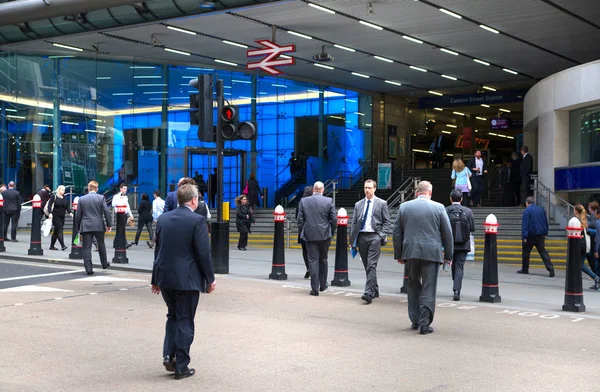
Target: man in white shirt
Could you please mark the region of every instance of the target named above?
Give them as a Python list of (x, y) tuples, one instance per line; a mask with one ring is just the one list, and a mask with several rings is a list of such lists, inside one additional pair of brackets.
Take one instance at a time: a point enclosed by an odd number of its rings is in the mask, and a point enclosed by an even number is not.
[(480, 206), (481, 198), (483, 191), (484, 183), (483, 179), (485, 174), (487, 174), (487, 167), (481, 155), (481, 151), (476, 151), (474, 156), (469, 159), (467, 166), (473, 174), (470, 179), (472, 185), (472, 189), (470, 194), (470, 198), (473, 206)]
[[(161, 198), (161, 194), (160, 190), (155, 190), (153, 194), (154, 194), (154, 199), (152, 205), (152, 213), (154, 225), (154, 232), (156, 229), (156, 223), (160, 215), (162, 215), (164, 211), (165, 201)], [(152, 240), (146, 242), (149, 247), (152, 249), (155, 243), (156, 233), (154, 233)]]
[[(126, 205), (126, 213), (128, 217), (128, 222), (134, 219), (129, 203), (127, 192), (127, 185), (122, 184), (120, 188), (120, 192), (114, 195), (112, 201), (112, 206), (122, 205)], [(116, 248), (116, 234), (113, 243), (113, 247)], [(127, 248), (128, 248), (132, 245), (128, 245)]]

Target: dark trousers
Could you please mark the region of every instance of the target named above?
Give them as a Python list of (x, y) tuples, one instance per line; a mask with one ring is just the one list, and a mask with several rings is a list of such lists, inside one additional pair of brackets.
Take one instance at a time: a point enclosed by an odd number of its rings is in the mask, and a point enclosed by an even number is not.
[(63, 248), (65, 247), (64, 240), (63, 229), (64, 231), (64, 216), (62, 219), (59, 217), (53, 217), (52, 224), (53, 222), (53, 233), (51, 239), (51, 247), (54, 247), (55, 244), (57, 239)]
[(456, 250), (453, 254), (452, 266), (451, 271), (452, 271), (453, 287), (453, 291), (460, 293), (462, 286), (462, 282), (464, 274), (464, 268), (465, 262), (468, 252), (469, 251), (463, 250)]
[(242, 232), (239, 233), (238, 248), (243, 248), (247, 247), (248, 241), (248, 237), (249, 233), (247, 232), (244, 233)]
[(4, 239), (7, 240), (7, 236), (9, 223), (11, 223), (11, 240), (16, 240), (17, 230), (20, 213), (18, 212), (12, 212), (8, 213), (4, 213)]
[[(595, 274), (600, 276), (599, 266), (598, 263), (598, 259), (595, 258), (594, 255), (593, 251), (592, 251), (588, 253), (584, 256), (586, 257), (591, 270), (595, 273)], [(590, 249), (594, 249), (593, 247)]]
[(149, 236), (151, 242), (153, 238), (152, 225), (152, 220), (146, 221), (139, 221), (138, 219), (138, 225), (135, 240), (135, 244), (137, 245), (144, 226), (148, 229)]
[(513, 205), (520, 206), (522, 202), (521, 199), (520, 186), (520, 182), (512, 182), (511, 185), (512, 185), (513, 197), (515, 204)]
[(425, 260), (415, 259), (407, 260), (406, 268), (408, 271), (408, 309), (409, 317), (412, 323), (418, 324), (422, 327), (429, 326), (432, 322), (434, 317), (437, 285), (437, 280), (440, 263)]
[(366, 281), (364, 293), (372, 297), (379, 293), (379, 289), (377, 279), (376, 270), (381, 251), (381, 237), (376, 233), (366, 233), (359, 233), (357, 242), (361, 259), (366, 273)]
[(522, 266), (523, 270), (528, 270), (530, 261), (530, 254), (534, 246), (535, 246), (542, 259), (547, 271), (554, 268), (549, 255), (545, 248), (545, 235), (534, 235), (528, 237), (526, 242), (523, 242), (522, 251)]
[(303, 258), (306, 268), (307, 271), (309, 271), (308, 254), (306, 243), (304, 240), (301, 240), (302, 254)]
[(501, 192), (502, 190), (501, 199), (501, 205), (504, 207), (510, 206), (514, 206), (515, 204), (513, 186), (512, 188), (512, 183), (508, 182), (510, 183), (505, 183), (502, 187)]
[(94, 237), (97, 240), (100, 260), (103, 268), (107, 268), (108, 266), (106, 248), (104, 240), (105, 232), (100, 231), (98, 232), (90, 232), (80, 233), (83, 239), (82, 252), (83, 252), (84, 266), (87, 272), (93, 271), (92, 258), (91, 250)]
[(462, 205), (467, 207), (469, 206), (470, 194), (467, 192), (463, 192), (462, 194), (463, 196)]
[(328, 262), (328, 252), (331, 241), (331, 239), (321, 241), (306, 241), (306, 244), (308, 256), (309, 269), (311, 281), (311, 287), (313, 291), (318, 291), (320, 288), (323, 289), (327, 286)]
[(483, 192), (483, 176), (474, 174), (470, 179), (472, 185), (471, 196), (470, 194), (471, 199), (473, 202), (473, 206), (477, 206), (481, 203), (481, 199)]
[(176, 358), (176, 370), (183, 373), (190, 363), (190, 348), (194, 338), (194, 320), (199, 300), (199, 291), (185, 291), (166, 288), (161, 288), (161, 293), (166, 305), (168, 309), (164, 343), (163, 348), (163, 356), (169, 355), (172, 358)]
[(521, 192), (520, 191), (521, 201), (520, 199), (521, 204), (525, 204), (526, 199), (529, 195), (529, 182), (530, 180), (529, 175), (522, 175), (521, 178), (521, 184), (520, 188)]

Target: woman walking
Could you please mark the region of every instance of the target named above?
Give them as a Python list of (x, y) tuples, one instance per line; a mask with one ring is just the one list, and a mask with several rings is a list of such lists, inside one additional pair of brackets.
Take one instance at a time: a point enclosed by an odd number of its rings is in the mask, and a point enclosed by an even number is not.
[(250, 206), (248, 203), (248, 199), (246, 195), (240, 195), (235, 199), (236, 209), (236, 226), (239, 233), (238, 250), (246, 251), (248, 240), (248, 236), (251, 231), (251, 224), (255, 222)]
[(454, 189), (460, 189), (463, 195), (463, 199), (462, 206), (469, 206), (469, 194), (471, 190), (470, 178), (472, 174), (470, 170), (466, 167), (462, 159), (455, 159), (452, 165), (453, 171), (452, 169), (451, 179), (455, 181)]
[(149, 234), (150, 241), (151, 243), (153, 238), (152, 229), (152, 224), (153, 220), (152, 211), (152, 204), (149, 200), (148, 193), (142, 193), (141, 197), (141, 201), (138, 210), (138, 226), (136, 234), (135, 240), (132, 244), (138, 245), (139, 239), (144, 226), (146, 226)]
[(594, 285), (589, 288), (596, 291), (600, 289), (600, 279), (585, 263), (586, 259), (586, 255), (590, 250), (590, 239), (587, 233), (588, 223), (586, 215), (586, 211), (583, 205), (578, 204), (574, 206), (574, 216), (580, 220), (582, 229), (582, 238), (580, 239), (581, 261), (581, 271), (585, 273), (589, 276), (594, 280)]
[(54, 196), (52, 196), (48, 202), (49, 219), (52, 219), (53, 229), (51, 240), (50, 250), (58, 250), (55, 246), (57, 239), (61, 245), (63, 251), (69, 247), (65, 246), (63, 232), (66, 214), (68, 212), (71, 217), (73, 217), (70, 202), (64, 198), (65, 190), (65, 186), (59, 185)]

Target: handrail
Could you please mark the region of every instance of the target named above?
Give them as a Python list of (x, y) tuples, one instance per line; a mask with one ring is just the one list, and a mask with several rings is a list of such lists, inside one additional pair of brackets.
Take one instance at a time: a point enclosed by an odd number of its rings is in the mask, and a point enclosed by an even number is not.
[[(534, 197), (536, 204), (544, 206), (545, 208), (548, 219), (553, 219), (562, 226), (560, 228), (565, 228), (570, 218), (574, 216), (574, 211), (575, 207), (570, 203), (559, 196), (547, 186), (540, 182), (537, 175), (529, 175), (534, 181), (533, 187), (534, 193)], [(562, 219), (558, 220), (558, 217), (554, 216), (556, 211), (560, 214)], [(552, 203), (552, 197), (559, 202), (560, 203)]]
[(406, 199), (406, 194), (410, 192), (414, 193), (416, 190), (416, 184), (421, 180), (416, 177), (408, 177), (404, 182), (387, 200), (388, 208), (394, 208), (398, 204), (402, 204)]

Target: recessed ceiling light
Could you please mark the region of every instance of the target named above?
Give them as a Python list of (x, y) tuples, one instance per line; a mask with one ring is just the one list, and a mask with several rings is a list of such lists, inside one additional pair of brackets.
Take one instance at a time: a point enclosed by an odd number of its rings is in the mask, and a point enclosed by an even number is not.
[[(38, 113), (38, 115), (44, 116), (53, 117), (54, 115), (50, 113)], [(7, 111), (10, 109), (6, 109)]]
[(372, 28), (379, 30), (383, 30), (383, 27), (377, 25), (364, 21), (360, 20), (359, 23)]
[(443, 8), (440, 8), (439, 10), (444, 13), (451, 16), (456, 18), (458, 19), (462, 19), (462, 16), (455, 13), (451, 11), (447, 10)]
[(369, 76), (367, 75), (355, 72), (352, 72), (352, 75), (364, 78), (369, 78)]
[(131, 96), (134, 94), (132, 93), (112, 93), (113, 96)]
[(95, 79), (99, 80), (109, 80), (112, 78), (109, 76), (100, 76)]
[(514, 137), (512, 136), (507, 136), (508, 139), (514, 139)]
[(232, 80), (232, 83), (239, 83), (250, 84), (253, 82), (246, 80), (239, 80), (236, 79)]
[(189, 56), (192, 54), (190, 53), (174, 49), (168, 48), (164, 48), (164, 50), (170, 52), (183, 55)]
[[(139, 84), (136, 86), (141, 87), (160, 87), (167, 86), (167, 84), (155, 83), (157, 84)], [(190, 84), (185, 84), (185, 86), (188, 86)]]
[(353, 113), (361, 116), (365, 116), (365, 114), (360, 112), (355, 112)]
[(351, 52), (355, 52), (356, 50), (351, 48), (336, 44), (334, 44), (334, 47)]
[(155, 75), (136, 75), (135, 74), (134, 79), (157, 79), (161, 78), (161, 76)]
[(147, 91), (145, 92), (142, 93), (146, 95), (161, 94), (165, 94), (168, 92), (166, 91)]
[(83, 50), (83, 49), (66, 45), (55, 43), (53, 43), (53, 46), (59, 47), (71, 50), (78, 51), (82, 52)]
[(449, 79), (455, 81), (458, 79), (455, 77), (450, 76), (442, 74), (441, 76), (444, 78)]
[(327, 69), (332, 70), (335, 68), (333, 67), (322, 64), (318, 63), (314, 63), (314, 65), (318, 67)]
[(6, 115), (7, 118), (23, 119), (25, 119), (27, 118), (23, 116), (13, 115)]
[(403, 38), (410, 41), (421, 44), (423, 44), (423, 41), (417, 39), (409, 36), (403, 35), (402, 38)]
[(443, 96), (443, 94), (439, 92), (430, 90), (431, 91), (427, 91), (431, 94), (438, 96)]
[(313, 38), (309, 36), (304, 34), (293, 31), (287, 31), (289, 34), (293, 35), (310, 40)]
[(332, 10), (326, 8), (313, 3), (308, 3), (308, 5), (316, 9), (332, 14), (336, 14), (336, 12)]
[(286, 85), (278, 84), (272, 84), (273, 87), (287, 88), (287, 87)]
[(385, 83), (392, 84), (392, 85), (401, 86), (402, 84), (398, 82), (387, 80), (385, 80)]
[(267, 95), (267, 92), (261, 92), (263, 91), (259, 92), (260, 95)]
[(394, 61), (390, 59), (379, 56), (374, 56), (375, 60), (376, 59), (390, 63), (394, 63)]
[(480, 25), (481, 28), (496, 34), (499, 34), (499, 31), (488, 26), (484, 25)]
[(487, 86), (483, 85), (485, 86), (482, 86), (483, 89), (495, 92), (496, 91), (498, 91), (495, 88)]
[(249, 46), (245, 45), (230, 41), (226, 40), (221, 41), (226, 44), (243, 48), (247, 49), (248, 47)]
[(47, 127), (52, 127), (52, 125), (44, 124), (34, 123), (31, 125), (35, 126), (49, 128)]
[(476, 119), (484, 121), (487, 121), (487, 119), (482, 117), (476, 117)]
[(440, 50), (444, 52), (452, 55), (457, 56), (460, 54), (458, 53), (445, 48), (440, 48)]
[(518, 74), (518, 72), (505, 68), (503, 68), (503, 71), (516, 75)]
[(358, 101), (350, 99), (345, 99), (345, 101), (355, 103)]
[(131, 66), (128, 68), (133, 69), (153, 69), (156, 67), (152, 66)]
[(77, 126), (80, 124), (78, 123), (66, 121), (62, 121), (62, 124), (64, 124)]
[(490, 131), (489, 135), (493, 136), (497, 136), (497, 134), (495, 133), (491, 133)]
[(473, 59), (473, 61), (486, 66), (490, 66), (490, 63), (477, 59)]
[(508, 136), (501, 134), (496, 135), (499, 137), (505, 138)]
[(453, 128), (457, 128), (457, 126), (452, 124), (446, 124), (447, 127)]
[(449, 131), (443, 130), (442, 133), (447, 134), (451, 134), (451, 132)]
[(167, 26), (167, 28), (172, 30), (187, 34), (192, 35), (198, 35), (195, 32), (179, 28), (172, 26)]
[[(9, 112), (16, 112), (19, 110), (7, 108), (5, 110)], [(39, 113), (43, 115), (45, 114), (43, 113)]]
[(465, 114), (461, 112), (454, 111), (453, 114), (461, 116), (465, 116)]
[(411, 69), (422, 72), (427, 72), (427, 70), (425, 69), (414, 66), (410, 66)]
[(239, 64), (223, 60), (218, 59), (214, 59), (215, 62), (227, 65), (236, 66)]
[(92, 121), (97, 122), (104, 122), (104, 120), (98, 119), (91, 119)]
[(500, 108), (499, 110), (503, 112), (510, 113), (511, 111), (506, 109)]
[(490, 108), (490, 105), (485, 104), (481, 104), (481, 106), (486, 108)]
[(436, 108), (438, 107), (434, 108), (434, 110), (439, 111), (443, 111), (443, 109), (441, 108)]

